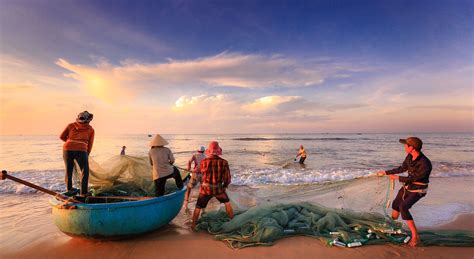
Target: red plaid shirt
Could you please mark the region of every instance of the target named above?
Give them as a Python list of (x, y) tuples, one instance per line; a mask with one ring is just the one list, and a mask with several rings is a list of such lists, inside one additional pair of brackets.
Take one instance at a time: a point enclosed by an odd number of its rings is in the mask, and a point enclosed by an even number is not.
[(231, 182), (231, 178), (229, 166), (227, 161), (218, 156), (211, 156), (206, 158), (201, 161), (201, 167), (202, 181), (200, 190), (200, 194), (211, 195), (216, 195), (225, 192), (225, 190)]

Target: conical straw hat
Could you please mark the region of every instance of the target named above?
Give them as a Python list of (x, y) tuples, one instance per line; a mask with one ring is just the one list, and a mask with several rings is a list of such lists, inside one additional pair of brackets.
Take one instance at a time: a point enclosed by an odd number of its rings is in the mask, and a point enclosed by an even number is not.
[(165, 145), (169, 144), (165, 139), (158, 134), (156, 134), (154, 138), (150, 141), (149, 145), (152, 146), (165, 146)]

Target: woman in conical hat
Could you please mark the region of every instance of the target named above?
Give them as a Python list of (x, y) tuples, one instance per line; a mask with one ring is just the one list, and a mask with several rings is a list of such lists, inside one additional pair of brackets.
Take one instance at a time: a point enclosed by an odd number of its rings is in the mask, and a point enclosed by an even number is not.
[(156, 134), (154, 138), (149, 142), (150, 147), (157, 147), (164, 146), (169, 144), (163, 137), (158, 134)]
[(149, 142), (150, 147), (149, 156), (150, 162), (152, 166), (152, 174), (153, 180), (155, 184), (155, 190), (156, 196), (160, 196), (164, 195), (166, 180), (170, 178), (174, 178), (178, 189), (183, 189), (183, 182), (179, 171), (176, 167), (172, 166), (175, 161), (173, 154), (170, 149), (164, 146), (169, 144), (168, 141), (158, 134), (156, 134), (154, 138)]

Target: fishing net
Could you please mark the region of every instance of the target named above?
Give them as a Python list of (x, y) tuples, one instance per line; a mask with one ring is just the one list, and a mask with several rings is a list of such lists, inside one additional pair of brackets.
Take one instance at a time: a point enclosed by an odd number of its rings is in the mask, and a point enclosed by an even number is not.
[[(275, 240), (290, 236), (300, 235), (320, 238), (329, 245), (345, 247), (355, 247), (368, 244), (393, 243), (400, 244), (406, 243), (410, 240), (401, 223), (394, 221), (381, 214), (356, 212), (351, 210), (329, 208), (319, 205), (307, 203), (295, 203), (291, 204), (267, 204), (254, 207), (244, 211), (236, 211), (234, 219), (230, 220), (225, 212), (221, 210), (204, 213), (198, 222), (197, 228), (213, 234), (217, 240), (225, 241), (232, 248), (241, 248), (262, 245), (272, 245)], [(474, 246), (474, 232), (460, 231), (419, 231), (422, 245), (459, 246)]]
[[(265, 185), (256, 188), (256, 193), (250, 190), (249, 196), (257, 201), (247, 209), (239, 208), (238, 199), (230, 194), (234, 201), (235, 217), (230, 220), (224, 210), (209, 211), (203, 214), (198, 222), (197, 228), (215, 235), (216, 239), (225, 241), (231, 248), (241, 248), (262, 245), (272, 245), (274, 241), (286, 237), (300, 235), (318, 238), (332, 246), (353, 247), (369, 244), (389, 243), (402, 244), (408, 242), (408, 233), (402, 223), (392, 220), (387, 213), (392, 198), (394, 186), (384, 178), (369, 177), (365, 178), (317, 184), (277, 186)], [(90, 187), (93, 193), (102, 196), (154, 196), (154, 185), (151, 174), (151, 166), (147, 157), (115, 156), (100, 165), (90, 158)], [(419, 231), (422, 245), (457, 246), (474, 246), (474, 232), (458, 231)], [(177, 190), (173, 179), (167, 182), (165, 194)], [(182, 169), (182, 178), (189, 173)], [(303, 202), (307, 197), (311, 197), (308, 202)]]
[[(103, 163), (99, 164), (91, 158), (89, 158), (89, 189), (94, 195), (107, 196), (155, 196), (155, 186), (152, 177), (152, 169), (148, 157), (136, 157), (125, 155), (118, 155), (110, 158)], [(165, 194), (173, 192), (177, 189), (174, 179), (170, 179), (165, 186)], [(187, 172), (182, 171), (182, 178), (186, 177)], [(76, 174), (77, 180), (79, 179), (78, 174)], [(78, 167), (76, 164), (76, 170)]]
[[(208, 232), (214, 235), (216, 239), (224, 241), (232, 248), (242, 248), (250, 246), (267, 245), (272, 245), (275, 240), (291, 236), (299, 235), (319, 238), (331, 246), (354, 247), (364, 245), (386, 243), (403, 244), (409, 242), (409, 229), (399, 221), (392, 220), (388, 213), (393, 196), (394, 184), (385, 178), (368, 177), (359, 179), (303, 186), (281, 186), (282, 191), (275, 191), (275, 187), (267, 187), (274, 189), (267, 194), (263, 190), (258, 193), (259, 199), (256, 205), (247, 209), (241, 209), (238, 204), (233, 204), (235, 211), (235, 216), (231, 221), (224, 210), (210, 211), (203, 214), (198, 222), (197, 228)], [(474, 232), (464, 231), (418, 231), (423, 246), (435, 245), (440, 246), (474, 246)], [(311, 198), (310, 202), (300, 202), (301, 199), (305, 199), (305, 195)]]

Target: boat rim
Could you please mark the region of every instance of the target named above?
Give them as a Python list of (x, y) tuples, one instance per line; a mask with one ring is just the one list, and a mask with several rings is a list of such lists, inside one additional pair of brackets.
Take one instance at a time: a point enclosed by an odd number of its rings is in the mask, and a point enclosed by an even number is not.
[[(128, 201), (112, 203), (100, 203), (94, 204), (80, 203), (76, 203), (70, 204), (76, 206), (77, 209), (91, 210), (100, 209), (115, 209), (128, 207), (132, 207), (143, 206), (155, 203), (163, 202), (175, 198), (186, 191), (186, 186), (180, 190), (163, 196), (143, 200), (135, 201)], [(65, 202), (59, 200), (55, 197), (54, 197), (49, 200), (50, 205), (57, 207)]]

